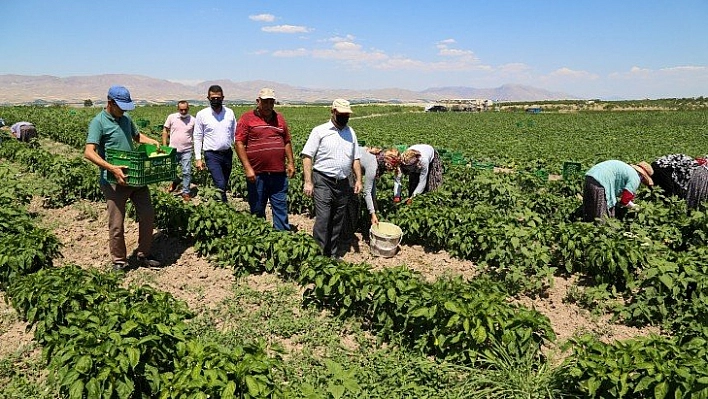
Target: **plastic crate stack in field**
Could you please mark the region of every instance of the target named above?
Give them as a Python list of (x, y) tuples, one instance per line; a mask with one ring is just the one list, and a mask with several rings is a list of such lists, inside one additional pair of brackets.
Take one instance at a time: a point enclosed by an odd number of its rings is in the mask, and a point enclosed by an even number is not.
[[(156, 146), (148, 144), (141, 144), (133, 151), (125, 151), (110, 149), (106, 149), (106, 159), (108, 163), (121, 166), (128, 166), (123, 172), (127, 175), (126, 182), (129, 186), (144, 186), (149, 184), (167, 181), (174, 181), (176, 178), (176, 154), (173, 147), (160, 147), (159, 153)], [(107, 180), (111, 183), (117, 183), (115, 178), (112, 173), (107, 173)]]
[(578, 175), (582, 174), (582, 167), (581, 163), (569, 161), (565, 161), (563, 164), (562, 175), (563, 180), (567, 180), (572, 177)]

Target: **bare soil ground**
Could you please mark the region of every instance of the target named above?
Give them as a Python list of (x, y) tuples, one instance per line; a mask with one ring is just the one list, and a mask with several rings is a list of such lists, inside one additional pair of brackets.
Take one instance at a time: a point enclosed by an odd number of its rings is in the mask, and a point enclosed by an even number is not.
[[(208, 259), (198, 256), (189, 245), (156, 231), (153, 251), (156, 256), (165, 261), (163, 266), (156, 270), (140, 268), (127, 272), (126, 284), (148, 284), (158, 289), (170, 292), (175, 297), (185, 301), (191, 309), (197, 312), (215, 308), (225, 299), (230, 296), (236, 280), (231, 271), (214, 265)], [(56, 265), (75, 264), (84, 268), (96, 268), (109, 271), (111, 261), (108, 252), (106, 211), (103, 203), (82, 202), (60, 209), (43, 209), (36, 200), (30, 210), (41, 214), (43, 225), (52, 229), (64, 246), (62, 251), (63, 257), (55, 261)], [(587, 311), (564, 301), (569, 288), (574, 285), (574, 281), (557, 277), (546, 298), (523, 298), (517, 302), (536, 309), (549, 318), (561, 343), (577, 332), (593, 332), (608, 341), (625, 339), (650, 333), (651, 329), (637, 329), (610, 323), (606, 317), (594, 317)], [(459, 275), (465, 278), (473, 278), (476, 269), (473, 262), (453, 258), (444, 251), (431, 252), (420, 246), (402, 245), (395, 256), (388, 258), (373, 256), (370, 251), (367, 237), (357, 234), (354, 247), (344, 257), (345, 261), (356, 263), (366, 262), (376, 269), (405, 265), (421, 273), (425, 279), (432, 280), (444, 275)], [(0, 357), (32, 342), (31, 332), (25, 332), (26, 324), (20, 321), (13, 309), (3, 302), (0, 307)], [(126, 218), (126, 241), (129, 252), (136, 247), (138, 230), (136, 222)], [(252, 276), (243, 280), (255, 289), (264, 290), (273, 285), (272, 276)], [(290, 222), (302, 231), (311, 232), (314, 220), (304, 215), (290, 215)], [(234, 206), (243, 207), (239, 200), (234, 200)]]

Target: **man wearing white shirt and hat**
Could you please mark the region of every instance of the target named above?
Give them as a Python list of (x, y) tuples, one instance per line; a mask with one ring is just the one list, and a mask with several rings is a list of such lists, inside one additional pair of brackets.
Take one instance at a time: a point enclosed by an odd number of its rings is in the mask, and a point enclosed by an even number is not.
[[(348, 203), (353, 193), (358, 194), (362, 187), (360, 156), (356, 134), (348, 124), (352, 111), (349, 101), (342, 99), (337, 99), (332, 103), (330, 120), (312, 130), (301, 153), (304, 173), (304, 194), (314, 198), (316, 219), (313, 231), (313, 236), (322, 249), (324, 255), (336, 258), (340, 257), (344, 248), (346, 213)], [(353, 172), (355, 180), (354, 187), (350, 185), (349, 177)]]

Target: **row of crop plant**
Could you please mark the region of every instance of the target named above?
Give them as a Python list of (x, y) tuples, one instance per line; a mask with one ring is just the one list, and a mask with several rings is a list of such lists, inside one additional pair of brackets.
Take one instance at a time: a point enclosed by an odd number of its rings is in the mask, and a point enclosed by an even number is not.
[[(470, 282), (455, 279), (426, 283), (417, 275), (403, 268), (372, 272), (367, 265), (353, 265), (321, 258), (309, 236), (298, 234), (284, 234), (273, 231), (263, 222), (226, 206), (213, 203), (196, 206), (181, 203), (162, 193), (156, 193), (154, 199), (161, 227), (182, 237), (192, 239), (200, 253), (210, 256), (242, 273), (270, 270), (299, 281), (309, 288), (305, 299), (329, 308), (342, 315), (357, 315), (383, 338), (397, 336), (425, 353), (473, 364), (480, 353), (501, 342), (513, 355), (531, 350), (539, 354), (540, 344), (553, 336), (548, 320), (537, 312), (509, 305), (506, 299), (506, 291), (498, 284), (482, 279)], [(626, 246), (614, 254), (616, 276), (625, 278), (623, 285), (636, 288), (634, 276), (655, 267), (651, 277), (663, 286), (653, 287), (659, 295), (652, 297), (658, 308), (677, 302), (697, 316), (680, 324), (683, 328), (670, 337), (647, 337), (608, 345), (592, 340), (578, 340), (565, 364), (573, 370), (564, 382), (568, 392), (583, 392), (606, 397), (621, 397), (629, 392), (675, 392), (688, 393), (705, 392), (708, 360), (705, 349), (699, 343), (705, 341), (703, 318), (699, 316), (705, 285), (699, 278), (700, 258), (689, 263), (654, 263), (655, 257), (645, 264), (642, 257), (629, 262), (621, 256), (630, 247)], [(649, 219), (645, 228), (659, 235), (656, 245), (643, 251), (660, 254), (705, 235), (698, 222), (701, 214), (697, 213), (682, 220), (686, 235), (678, 240), (669, 229), (662, 233), (660, 221), (675, 216), (664, 211), (663, 205), (657, 205), (656, 211), (633, 216), (636, 220)], [(506, 196), (498, 193), (514, 191), (504, 182), (501, 186), (489, 182), (483, 183), (490, 189), (477, 191), (482, 198), (497, 198), (504, 204)], [(609, 245), (617, 241), (617, 231), (584, 231), (586, 224), (575, 224), (583, 235), (605, 237)], [(621, 231), (636, 235), (629, 242), (640, 250), (646, 236), (639, 231)], [(3, 144), (2, 156), (23, 153), (13, 146), (22, 144), (9, 142)], [(531, 220), (529, 226), (542, 223), (544, 218), (518, 216), (518, 221)], [(35, 157), (36, 162), (53, 162), (50, 157)], [(548, 235), (539, 235), (539, 242), (548, 244)], [(683, 287), (686, 276), (697, 281)], [(607, 364), (617, 365), (612, 372), (607, 372)], [(520, 248), (515, 254), (522, 258), (525, 252)], [(516, 241), (510, 237), (507, 245), (515, 246)], [(694, 271), (686, 270), (686, 265), (697, 267)], [(626, 361), (617, 364), (617, 355)], [(670, 286), (671, 277), (678, 282)], [(574, 250), (566, 253), (577, 256)], [(641, 292), (651, 291), (647, 286)]]

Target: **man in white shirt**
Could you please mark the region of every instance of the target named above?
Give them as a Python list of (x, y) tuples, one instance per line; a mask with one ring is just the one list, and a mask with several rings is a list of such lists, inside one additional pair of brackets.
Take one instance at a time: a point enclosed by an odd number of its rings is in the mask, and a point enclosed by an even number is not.
[[(208, 90), (208, 97), (211, 107), (203, 109), (197, 113), (194, 128), (194, 147), (196, 167), (202, 171), (205, 167), (205, 163), (220, 194), (220, 199), (224, 202), (228, 201), (226, 194), (233, 163), (233, 151), (236, 122), (234, 111), (222, 105), (224, 97), (222, 88), (218, 85), (211, 85)], [(202, 159), (202, 150), (204, 154), (204, 163)]]
[(349, 102), (343, 99), (335, 99), (331, 108), (331, 118), (328, 122), (313, 128), (301, 153), (304, 173), (304, 194), (314, 198), (316, 219), (313, 231), (313, 236), (322, 249), (324, 255), (336, 258), (341, 257), (344, 243), (347, 205), (352, 195), (352, 187), (349, 181), (350, 174), (354, 173), (355, 181), (353, 193), (358, 194), (362, 187), (360, 156), (355, 131), (347, 125), (352, 111)]

